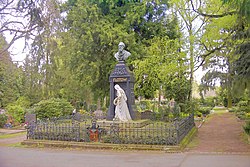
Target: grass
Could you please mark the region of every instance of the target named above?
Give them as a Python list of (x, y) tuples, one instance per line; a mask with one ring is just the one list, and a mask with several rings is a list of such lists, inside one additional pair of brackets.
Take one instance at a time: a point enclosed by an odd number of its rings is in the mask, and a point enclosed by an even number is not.
[(0, 134), (0, 139), (12, 138), (15, 137), (20, 136), (26, 134), (26, 131), (17, 133), (9, 134)]
[(22, 145), (21, 142), (19, 142), (17, 143), (9, 144), (6, 146), (10, 147), (14, 147), (23, 148), (27, 148), (27, 146), (26, 145)]
[(250, 145), (250, 140), (249, 142), (248, 138), (250, 135), (246, 134), (248, 133), (242, 132), (241, 134), (241, 138), (243, 141), (245, 143)]
[(194, 137), (191, 141), (187, 146), (188, 149), (191, 149), (197, 147), (199, 145), (199, 141), (197, 136), (194, 136)]
[(183, 145), (182, 147), (190, 149), (197, 147), (199, 145), (199, 141), (197, 135), (197, 129), (196, 127), (192, 127), (194, 128), (189, 132), (187, 136), (185, 136), (181, 143), (181, 145)]
[(214, 107), (213, 109), (214, 113), (218, 114), (222, 114), (228, 112), (227, 109), (228, 108), (222, 107)]

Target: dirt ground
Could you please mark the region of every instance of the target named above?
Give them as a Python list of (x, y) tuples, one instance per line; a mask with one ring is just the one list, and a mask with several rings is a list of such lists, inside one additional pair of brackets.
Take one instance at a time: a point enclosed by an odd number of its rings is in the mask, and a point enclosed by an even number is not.
[(225, 112), (219, 113), (214, 113), (210, 115), (202, 126), (198, 130), (197, 136), (195, 137), (193, 142), (197, 142), (193, 148), (189, 149), (190, 152), (207, 152), (240, 153), (250, 153), (250, 144), (247, 144), (247, 140), (244, 136), (242, 125), (244, 124), (244, 121), (239, 120), (234, 114), (234, 113)]

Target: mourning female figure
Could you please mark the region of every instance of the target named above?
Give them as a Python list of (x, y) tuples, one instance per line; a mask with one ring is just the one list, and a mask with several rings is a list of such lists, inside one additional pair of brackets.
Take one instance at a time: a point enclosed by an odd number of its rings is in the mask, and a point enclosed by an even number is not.
[(117, 92), (117, 96), (114, 100), (114, 105), (116, 105), (115, 110), (115, 115), (114, 119), (116, 120), (120, 120), (121, 121), (126, 122), (130, 120), (132, 120), (128, 109), (127, 102), (126, 103), (127, 99), (127, 98), (125, 93), (123, 89), (117, 84), (113, 87), (115, 88)]

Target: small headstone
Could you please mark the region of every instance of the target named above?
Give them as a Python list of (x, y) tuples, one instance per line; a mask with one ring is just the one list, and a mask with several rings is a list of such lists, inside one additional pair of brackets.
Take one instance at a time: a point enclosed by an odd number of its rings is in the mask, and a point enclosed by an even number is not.
[(153, 115), (153, 112), (149, 110), (142, 112), (141, 115), (141, 119), (152, 119)]
[(26, 114), (25, 117), (25, 122), (26, 124), (30, 124), (36, 122), (36, 114)]
[(0, 114), (5, 114), (6, 112), (4, 109), (0, 108)]
[(94, 115), (96, 119), (104, 119), (105, 118), (103, 114), (103, 111), (101, 110), (96, 110), (95, 112), (94, 110)]
[(73, 115), (74, 120), (79, 121), (83, 120), (82, 119), (82, 114), (81, 114), (78, 112)]
[(175, 108), (176, 103), (173, 98), (172, 100), (171, 98), (171, 101), (169, 103), (170, 111), (173, 112), (174, 110), (174, 106)]

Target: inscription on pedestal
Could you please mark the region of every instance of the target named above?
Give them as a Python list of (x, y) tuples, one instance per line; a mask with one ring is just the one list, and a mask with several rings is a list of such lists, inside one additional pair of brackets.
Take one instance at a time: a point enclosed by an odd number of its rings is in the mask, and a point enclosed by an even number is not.
[(126, 82), (127, 80), (127, 78), (113, 78), (113, 82)]

